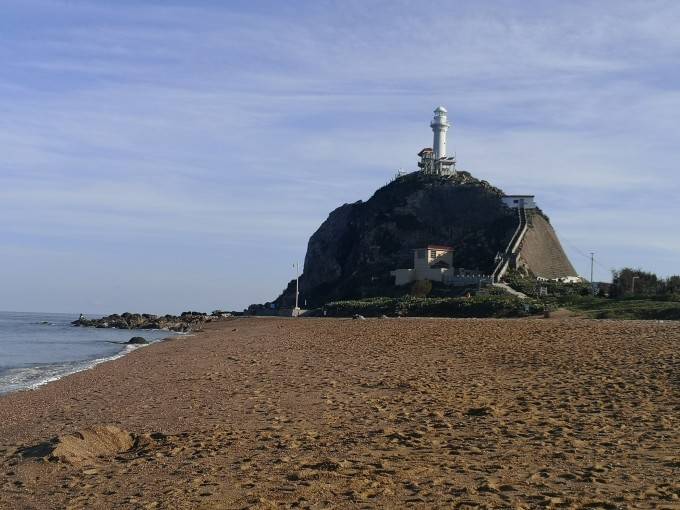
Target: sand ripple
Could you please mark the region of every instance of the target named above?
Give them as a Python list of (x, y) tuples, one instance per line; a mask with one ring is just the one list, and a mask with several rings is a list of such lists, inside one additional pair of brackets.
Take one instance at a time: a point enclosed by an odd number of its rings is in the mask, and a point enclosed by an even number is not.
[[(0, 397), (1, 479), (0, 508), (421, 508), (680, 508), (680, 403), (679, 354), (680, 324), (567, 320), (307, 320), (245, 319), (210, 327), (201, 335), (155, 345), (86, 373), (78, 374), (35, 391)], [(102, 424), (118, 426), (132, 443), (103, 452), (91, 449), (76, 462), (24, 453), (47, 439)]]

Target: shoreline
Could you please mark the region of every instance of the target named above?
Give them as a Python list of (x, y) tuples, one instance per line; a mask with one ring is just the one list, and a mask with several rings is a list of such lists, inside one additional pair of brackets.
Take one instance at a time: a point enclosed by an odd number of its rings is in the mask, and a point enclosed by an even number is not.
[[(582, 320), (418, 319), (381, 320), (241, 318), (209, 325), (189, 338), (174, 336), (29, 391), (0, 394), (0, 466), (0, 507), (79, 508), (262, 508), (286, 506), (329, 508), (450, 506), (459, 500), (492, 507), (535, 506), (556, 498), (567, 504), (605, 504), (623, 508), (655, 507), (671, 501), (674, 452), (680, 444), (680, 418), (672, 413), (678, 397), (670, 376), (680, 360), (680, 324)], [(65, 457), (57, 461), (20, 452), (41, 451), (55, 435), (68, 442), (73, 432), (83, 436), (82, 458)], [(87, 443), (95, 426), (101, 435), (114, 426), (133, 441), (121, 451), (96, 450), (111, 441)]]
[[(120, 346), (120, 351), (112, 355), (87, 359), (64, 362), (26, 364), (22, 366), (6, 367), (0, 371), (0, 377), (8, 378), (5, 388), (0, 387), (0, 397), (18, 392), (31, 391), (74, 374), (93, 369), (101, 364), (117, 360), (141, 348), (150, 346), (178, 336), (183, 337), (191, 336), (192, 332), (184, 333), (167, 331), (169, 336), (157, 339), (148, 340), (146, 344), (131, 344), (127, 342), (104, 340), (104, 342)], [(29, 375), (37, 372), (43, 373), (33, 377)], [(140, 330), (130, 330), (131, 336)], [(142, 332), (149, 331), (163, 331), (161, 330), (142, 330)]]
[[(14, 389), (4, 389), (0, 388), (0, 397), (4, 395), (25, 391), (33, 391), (47, 384), (51, 383), (80, 372), (93, 369), (100, 364), (118, 359), (138, 349), (148, 345), (128, 345), (123, 347), (119, 353), (105, 357), (68, 363), (41, 364), (25, 367), (10, 367), (4, 370), (0, 375), (5, 375), (11, 373), (15, 373), (16, 377), (20, 377), (31, 370), (35, 369), (38, 370), (43, 369), (49, 374), (53, 373), (52, 369), (59, 372), (52, 375), (45, 374), (45, 379), (39, 379), (35, 382), (17, 383), (22, 385)], [(68, 369), (65, 365), (71, 365)]]

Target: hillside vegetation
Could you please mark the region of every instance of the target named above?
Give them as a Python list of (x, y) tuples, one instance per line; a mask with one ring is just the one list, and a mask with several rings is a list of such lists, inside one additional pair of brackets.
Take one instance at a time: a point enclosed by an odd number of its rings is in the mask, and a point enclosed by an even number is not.
[(625, 319), (648, 320), (680, 320), (680, 297), (668, 298), (637, 298), (633, 297), (620, 299), (612, 299), (601, 297), (580, 296), (574, 297), (557, 298), (553, 300), (551, 308), (563, 307), (593, 319)]
[(591, 295), (592, 289), (590, 283), (568, 284), (553, 281), (545, 282), (538, 282), (534, 279), (515, 272), (508, 275), (506, 279), (511, 287), (530, 296), (536, 296), (538, 286), (548, 289), (548, 296), (540, 298), (548, 309), (566, 308), (586, 318), (601, 319), (672, 320), (680, 320), (680, 276), (661, 278), (654, 274), (637, 269), (626, 268), (613, 272), (613, 284), (602, 286), (596, 296)]

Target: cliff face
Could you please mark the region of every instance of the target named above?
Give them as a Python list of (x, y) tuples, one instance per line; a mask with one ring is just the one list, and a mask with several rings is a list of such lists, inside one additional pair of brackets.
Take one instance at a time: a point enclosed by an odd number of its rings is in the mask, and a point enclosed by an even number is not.
[[(301, 279), (301, 297), (307, 300), (307, 306), (317, 306), (330, 300), (380, 294), (382, 290), (394, 287), (389, 270), (413, 267), (413, 250), (433, 243), (454, 246), (454, 266), (480, 270), (488, 273), (492, 272), (495, 254), (504, 249), (517, 225), (517, 214), (505, 207), (500, 200), (501, 191), (462, 172), (455, 176), (434, 176), (416, 172), (399, 178), (380, 189), (367, 201), (343, 205), (331, 213), (328, 218), (310, 238)], [(294, 288), (291, 284), (277, 300), (280, 306), (291, 306)]]
[(541, 214), (533, 214), (529, 217), (528, 228), (521, 245), (517, 263), (518, 267), (527, 269), (536, 276), (540, 276), (550, 279), (568, 276), (576, 276), (577, 273), (566, 255), (552, 226)]

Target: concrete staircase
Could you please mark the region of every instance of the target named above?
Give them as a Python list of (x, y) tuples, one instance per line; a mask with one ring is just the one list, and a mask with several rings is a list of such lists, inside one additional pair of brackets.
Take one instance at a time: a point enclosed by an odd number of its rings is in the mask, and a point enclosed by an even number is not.
[(498, 283), (507, 271), (511, 260), (517, 256), (523, 239), (528, 227), (527, 220), (527, 215), (524, 206), (520, 205), (518, 209), (518, 226), (500, 259), (492, 274), (492, 281), (494, 284)]

